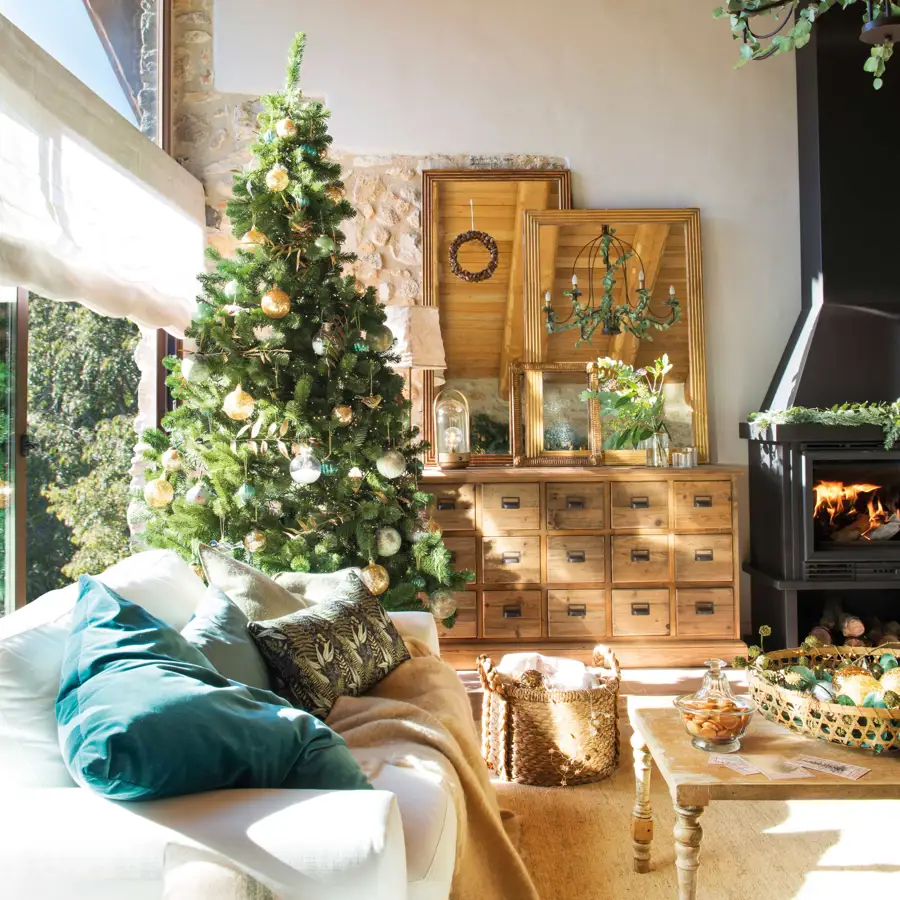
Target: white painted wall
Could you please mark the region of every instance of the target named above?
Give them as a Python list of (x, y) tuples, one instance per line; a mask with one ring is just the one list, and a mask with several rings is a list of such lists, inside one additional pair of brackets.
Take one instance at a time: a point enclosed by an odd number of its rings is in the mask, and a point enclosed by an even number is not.
[(736, 50), (726, 24), (710, 18), (714, 0), (457, 0), (453, 4), (405, 0), (264, 0), (215, 0), (215, 69), (217, 90), (254, 94), (275, 90), (282, 84), (285, 57), (293, 32), (303, 29), (309, 36), (303, 83), (308, 93), (325, 96), (333, 111), (333, 133), (337, 147), (380, 153), (536, 153), (567, 157), (573, 170), (575, 206), (695, 206), (701, 209), (713, 460), (744, 463), (746, 450), (737, 435), (738, 420), (759, 406), (800, 307), (799, 224), (793, 58), (785, 57), (733, 71)]

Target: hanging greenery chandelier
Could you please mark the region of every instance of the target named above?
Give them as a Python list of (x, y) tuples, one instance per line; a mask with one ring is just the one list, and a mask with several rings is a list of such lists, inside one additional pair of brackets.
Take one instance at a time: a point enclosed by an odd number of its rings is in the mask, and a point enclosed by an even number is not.
[[(863, 67), (873, 75), (875, 90), (882, 88), (886, 64), (892, 56), (894, 41), (900, 38), (900, 5), (889, 0), (817, 0), (798, 10), (800, 4), (799, 0), (730, 0), (725, 5), (715, 9), (713, 15), (717, 18), (729, 17), (734, 38), (742, 42), (738, 66), (803, 47), (809, 42), (813, 25), (820, 16), (836, 6), (846, 9), (858, 3), (865, 3), (860, 41), (871, 45), (870, 54)], [(766, 16), (774, 17), (772, 25), (764, 29), (755, 24), (757, 19)]]
[[(546, 291), (544, 311), (548, 333), (555, 333), (575, 328), (579, 329), (580, 337), (576, 345), (590, 341), (597, 328), (601, 326), (603, 335), (615, 335), (626, 331), (639, 339), (652, 340), (649, 329), (666, 330), (681, 319), (681, 309), (674, 286), (670, 286), (668, 299), (664, 302), (665, 314), (657, 315), (651, 310), (652, 292), (646, 287), (643, 261), (639, 253), (631, 244), (616, 236), (616, 229), (604, 224), (599, 235), (587, 243), (579, 251), (572, 266), (572, 288), (562, 293), (573, 301), (571, 312), (563, 319), (559, 319), (553, 309), (551, 291)], [(581, 257), (587, 252), (588, 290), (586, 303), (580, 302), (583, 296), (575, 270)], [(636, 289), (630, 288), (626, 263), (635, 256), (639, 264), (638, 285)], [(621, 269), (623, 290), (621, 302), (616, 302), (614, 294)], [(604, 273), (596, 282), (597, 258), (602, 262)]]

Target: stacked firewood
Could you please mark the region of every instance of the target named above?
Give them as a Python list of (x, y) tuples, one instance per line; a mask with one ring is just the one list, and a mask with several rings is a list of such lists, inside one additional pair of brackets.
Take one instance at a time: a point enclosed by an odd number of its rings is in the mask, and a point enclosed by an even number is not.
[(843, 611), (841, 604), (838, 600), (830, 600), (825, 607), (819, 624), (811, 629), (810, 636), (815, 637), (821, 644), (866, 647), (873, 647), (891, 644), (900, 644), (900, 622), (892, 621), (883, 624), (877, 616), (872, 616), (865, 621), (857, 615)]

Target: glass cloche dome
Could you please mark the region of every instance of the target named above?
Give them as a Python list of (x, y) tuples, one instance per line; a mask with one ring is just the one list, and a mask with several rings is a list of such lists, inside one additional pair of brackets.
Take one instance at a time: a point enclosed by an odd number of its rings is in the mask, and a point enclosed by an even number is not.
[(434, 401), (434, 420), (437, 462), (439, 467), (449, 469), (467, 467), (471, 457), (469, 411), (468, 402), (462, 393), (454, 389), (445, 389), (438, 394)]

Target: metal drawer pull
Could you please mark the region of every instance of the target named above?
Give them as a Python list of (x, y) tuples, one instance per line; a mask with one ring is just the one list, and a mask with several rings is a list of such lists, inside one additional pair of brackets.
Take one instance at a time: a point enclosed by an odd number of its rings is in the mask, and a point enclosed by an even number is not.
[(699, 601), (695, 603), (695, 611), (696, 615), (714, 615), (715, 611), (715, 605), (713, 601)]
[(456, 551), (449, 551), (449, 560), (451, 565), (455, 565), (457, 560), (457, 556)]
[(515, 510), (520, 509), (520, 497), (501, 497), (501, 508), (505, 510)]
[(714, 562), (714, 551), (711, 549), (699, 549), (695, 551), (694, 558), (696, 562)]
[(585, 507), (585, 502), (583, 498), (579, 497), (566, 497), (566, 508), (572, 510), (583, 510)]
[(631, 603), (631, 615), (636, 616), (650, 616), (650, 603)]
[(442, 511), (450, 511), (456, 509), (456, 501), (452, 499), (443, 499), (437, 499), (437, 510)]
[(631, 562), (643, 562), (650, 563), (650, 549), (635, 549), (631, 551), (630, 556)]
[(634, 496), (630, 498), (630, 507), (633, 509), (649, 509), (650, 505), (649, 496)]
[(504, 605), (502, 609), (503, 614), (503, 618), (522, 618), (522, 608), (521, 604), (516, 604), (512, 605)]
[(712, 495), (695, 495), (693, 504), (695, 508), (712, 508), (713, 504)]
[(570, 617), (586, 618), (586, 604), (568, 604), (567, 615)]
[(501, 554), (501, 559), (504, 565), (519, 564), (521, 561), (521, 551), (506, 551)]
[(585, 551), (581, 550), (572, 550), (567, 552), (566, 558), (568, 563), (585, 563), (586, 559)]

